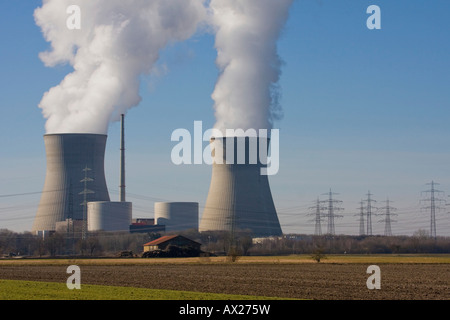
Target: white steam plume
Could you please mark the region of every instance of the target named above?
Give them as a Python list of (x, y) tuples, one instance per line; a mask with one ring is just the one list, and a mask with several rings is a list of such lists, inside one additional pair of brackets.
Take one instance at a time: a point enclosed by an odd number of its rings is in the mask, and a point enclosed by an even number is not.
[(214, 91), (212, 97), (215, 102), (216, 120), (215, 127), (225, 133), (225, 129), (271, 129), (278, 112), (278, 83), (281, 72), (281, 62), (277, 52), (277, 41), (288, 17), (288, 13), (293, 0), (210, 0), (210, 14), (211, 24), (215, 27), (216, 37), (215, 45), (218, 55), (216, 62), (221, 72)]
[[(62, 82), (45, 93), (39, 105), (46, 120), (46, 133), (106, 133), (110, 122), (119, 120), (120, 114), (137, 105), (141, 100), (139, 93), (140, 79), (141, 75), (150, 73), (159, 56), (160, 50), (173, 41), (183, 41), (195, 33), (199, 23), (205, 19), (206, 10), (202, 0), (44, 0), (42, 7), (35, 9), (35, 22), (42, 30), (46, 40), (51, 43), (51, 50), (40, 54), (41, 59), (47, 67), (67, 63), (73, 66), (73, 71), (64, 78)], [(81, 10), (81, 30), (70, 30), (65, 23), (70, 15), (66, 11), (70, 5), (78, 5)]]

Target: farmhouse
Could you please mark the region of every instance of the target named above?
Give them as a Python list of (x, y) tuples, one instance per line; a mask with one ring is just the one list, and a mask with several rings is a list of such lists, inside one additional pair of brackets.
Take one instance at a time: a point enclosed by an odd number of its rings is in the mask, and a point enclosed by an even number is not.
[(180, 235), (171, 235), (169, 236), (163, 236), (157, 239), (147, 243), (143, 245), (144, 247), (144, 252), (152, 251), (157, 250), (164, 250), (170, 245), (181, 247), (189, 247), (200, 251), (201, 244), (197, 242)]

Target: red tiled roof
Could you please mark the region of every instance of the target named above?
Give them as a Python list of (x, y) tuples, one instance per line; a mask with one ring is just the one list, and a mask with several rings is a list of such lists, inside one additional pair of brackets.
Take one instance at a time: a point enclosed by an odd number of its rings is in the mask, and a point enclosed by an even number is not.
[(157, 245), (172, 239), (178, 237), (178, 235), (172, 235), (168, 236), (163, 236), (159, 238), (149, 242), (143, 245), (146, 246), (150, 246)]

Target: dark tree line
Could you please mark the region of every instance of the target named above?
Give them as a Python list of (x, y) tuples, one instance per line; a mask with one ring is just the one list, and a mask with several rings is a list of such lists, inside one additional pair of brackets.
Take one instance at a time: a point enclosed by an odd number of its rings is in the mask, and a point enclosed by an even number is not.
[(347, 235), (329, 236), (292, 235), (281, 238), (269, 240), (263, 240), (251, 248), (250, 254), (259, 255), (268, 255), (276, 253), (281, 254), (313, 254), (319, 250), (324, 253), (329, 254), (376, 254), (427, 253), (450, 253), (450, 237), (438, 237), (435, 239), (428, 237), (406, 236), (351, 236)]
[[(319, 251), (328, 254), (363, 254), (418, 253), (450, 253), (450, 237), (441, 237), (431, 238), (424, 230), (419, 230), (411, 236), (371, 236), (327, 235), (319, 236), (296, 234), (290, 234), (279, 237), (255, 239), (246, 231), (236, 232), (232, 235), (228, 232), (204, 232), (200, 233), (194, 230), (190, 230), (178, 233), (202, 244), (201, 251), (218, 255), (234, 255), (232, 256), (259, 255), (311, 254)], [(29, 232), (19, 233), (4, 229), (0, 233), (0, 257), (17, 256), (50, 257), (75, 255), (80, 256), (115, 256), (124, 251), (131, 252), (136, 256), (141, 256), (144, 244), (159, 237), (164, 234), (152, 233), (104, 232), (89, 233), (85, 239), (62, 233), (49, 234), (44, 237), (35, 235)]]
[(213, 252), (217, 252), (226, 254), (231, 250), (237, 251), (241, 255), (277, 255), (300, 254), (313, 254), (319, 250), (325, 254), (381, 254), (422, 253), (450, 253), (450, 237), (438, 237), (434, 238), (430, 237), (423, 230), (419, 230), (411, 236), (362, 236), (340, 235), (324, 235), (320, 236), (296, 234), (290, 234), (280, 237), (276, 237), (261, 239), (252, 239), (249, 233), (244, 232), (238, 233), (233, 241), (230, 238), (230, 234), (222, 233), (210, 233), (202, 234), (198, 237), (204, 245), (204, 251)]
[(130, 251), (138, 253), (142, 252), (143, 248), (143, 244), (160, 236), (159, 234), (136, 233), (89, 233), (87, 237), (83, 239), (79, 236), (74, 236), (63, 233), (51, 233), (44, 236), (40, 235), (35, 235), (29, 232), (19, 233), (4, 229), (0, 231), (0, 257), (26, 256), (41, 257), (48, 256), (52, 257), (59, 256), (69, 256), (73, 255), (82, 256), (109, 256), (116, 255), (122, 251)]

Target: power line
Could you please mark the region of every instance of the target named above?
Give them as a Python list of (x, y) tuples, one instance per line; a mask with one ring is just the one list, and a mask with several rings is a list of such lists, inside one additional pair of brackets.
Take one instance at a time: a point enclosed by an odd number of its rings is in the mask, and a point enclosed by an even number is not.
[[(396, 211), (399, 217), (398, 221), (402, 220), (401, 224), (397, 223), (397, 233), (405, 234), (410, 233), (424, 227), (428, 230), (427, 226), (431, 226), (431, 190), (435, 190), (434, 198), (435, 214), (434, 221), (436, 225), (436, 237), (439, 232), (447, 234), (450, 226), (450, 220), (441, 220), (439, 213), (439, 201), (435, 202), (439, 195), (435, 192), (439, 192), (436, 187), (438, 184), (434, 182), (430, 190), (426, 190), (429, 192), (429, 199), (421, 200), (400, 208)], [(21, 201), (21, 205), (8, 205), (5, 200), (5, 207), (0, 207), (0, 224), (11, 223), (22, 226), (23, 222), (35, 218), (35, 210), (36, 203), (28, 204), (24, 201), (26, 197), (44, 193), (41, 191), (35, 192), (13, 193), (0, 195), (0, 200), (19, 197)], [(279, 217), (286, 220), (283, 226), (289, 228), (293, 228), (298, 223), (292, 221), (293, 217), (298, 217), (298, 211), (301, 211), (311, 206), (311, 202), (293, 206), (286, 206), (281, 209), (277, 210)], [(137, 201), (143, 201), (142, 205), (137, 204), (133, 206), (134, 211), (152, 213), (154, 208), (148, 204), (157, 201), (171, 201), (168, 199), (157, 198), (156, 195), (128, 194)], [(359, 219), (359, 223), (339, 223), (343, 228), (357, 230), (358, 226), (361, 228), (361, 222), (365, 223), (366, 212), (366, 206), (363, 206), (363, 219)], [(321, 208), (320, 227), (320, 232), (324, 230), (323, 223), (328, 216), (325, 211)], [(316, 220), (312, 220), (313, 223), (302, 224), (301, 228), (306, 227), (313, 230), (313, 224)], [(72, 189), (76, 189), (75, 183), (72, 188), (68, 186), (66, 191), (70, 194)], [(117, 190), (111, 189), (111, 193), (119, 193)], [(204, 206), (199, 203), (200, 212)], [(371, 208), (373, 214), (374, 208), (372, 202)], [(390, 215), (391, 223), (395, 222)], [(423, 202), (423, 201), (428, 201), (425, 207)], [(424, 215), (424, 207), (427, 213), (428, 214)], [(376, 201), (371, 198), (371, 202)], [(442, 199), (437, 199), (443, 201)]]

